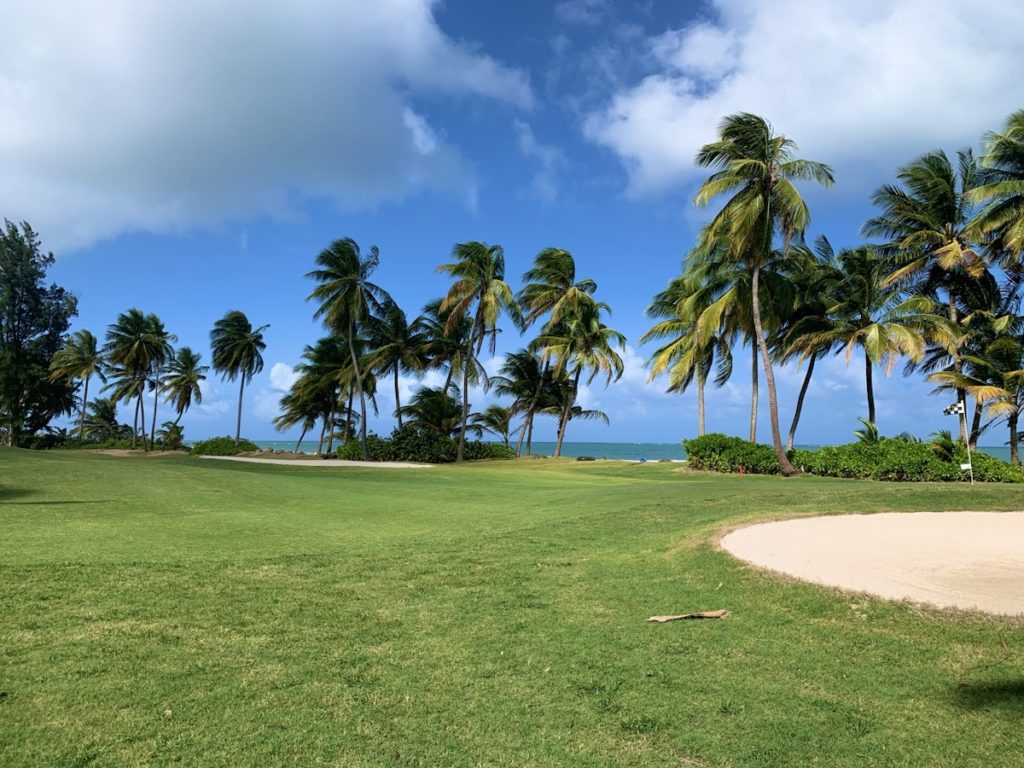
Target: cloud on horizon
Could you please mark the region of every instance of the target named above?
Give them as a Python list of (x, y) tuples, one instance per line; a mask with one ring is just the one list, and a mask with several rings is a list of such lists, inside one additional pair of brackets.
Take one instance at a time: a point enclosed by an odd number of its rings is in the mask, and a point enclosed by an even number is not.
[(473, 205), (476, 182), (473, 170), (411, 102), (418, 97), (474, 95), (529, 109), (533, 98), (527, 76), (444, 34), (433, 17), (433, 0), (382, 0), (368, 5), (351, 0), (305, 0), (293, 3), (185, 0), (167, 6), (116, 0), (101, 4), (70, 4), (49, 0), (13, 0), (4, 8), (5, 44), (0, 50), (0, 99), (5, 106), (0, 128), (0, 212), (9, 218), (30, 220), (52, 249), (74, 249), (128, 231), (181, 231), (264, 215), (280, 218), (298, 217), (304, 199), (328, 199), (343, 209), (364, 209), (426, 189), (440, 190)]

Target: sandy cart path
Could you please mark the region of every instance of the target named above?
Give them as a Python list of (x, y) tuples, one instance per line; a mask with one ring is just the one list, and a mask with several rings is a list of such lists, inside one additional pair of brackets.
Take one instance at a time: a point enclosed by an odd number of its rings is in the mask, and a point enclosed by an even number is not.
[(294, 459), (289, 460), (264, 458), (228, 456), (201, 456), (201, 459), (222, 460), (296, 467), (350, 467), (380, 469), (392, 468), (413, 469), (431, 468), (435, 465), (401, 462), (368, 462), (331, 459), (322, 460), (312, 459), (308, 460)]
[(892, 513), (817, 517), (753, 525), (728, 533), (721, 541), (722, 548), (746, 562), (819, 584), (868, 593), (890, 599), (907, 599), (943, 607), (975, 609), (997, 614), (1024, 615), (1024, 513), (953, 512), (949, 513)]

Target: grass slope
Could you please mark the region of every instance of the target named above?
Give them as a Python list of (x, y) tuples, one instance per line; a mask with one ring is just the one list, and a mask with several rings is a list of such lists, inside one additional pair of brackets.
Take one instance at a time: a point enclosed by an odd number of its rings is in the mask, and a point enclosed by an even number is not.
[[(1020, 622), (937, 612), (834, 592), (757, 573), (713, 548), (708, 539), (723, 528), (755, 519), (810, 513), (1022, 508), (1019, 488), (889, 484), (809, 478), (724, 477), (676, 472), (673, 465), (579, 464), (530, 461), (438, 468), (428, 472), (260, 466), (177, 458), (130, 458), (2, 450), (0, 459), (0, 766), (250, 765), (429, 766), (981, 766), (1018, 765), (1024, 740), (1024, 672)], [(647, 615), (720, 607), (734, 612), (729, 620), (649, 625)], [(1004, 639), (1011, 657), (997, 667), (970, 669), (1002, 657)]]

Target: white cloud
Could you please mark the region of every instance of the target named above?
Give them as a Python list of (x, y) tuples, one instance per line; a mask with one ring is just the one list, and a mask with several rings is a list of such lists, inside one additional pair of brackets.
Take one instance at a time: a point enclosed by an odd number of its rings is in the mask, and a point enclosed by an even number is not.
[(287, 364), (282, 362), (277, 362), (271, 367), (269, 376), (271, 387), (282, 392), (288, 391), (299, 378), (299, 374), (295, 372), (293, 368)]
[(839, 183), (851, 186), (870, 177), (872, 182), (918, 154), (941, 145), (952, 149), (977, 142), (984, 130), (999, 128), (1008, 113), (1020, 107), (1019, 73), (1024, 67), (1024, 46), (1020, 46), (1020, 31), (1024, 26), (1024, 5), (993, 0), (965, 3), (958, 0), (866, 0), (856, 3), (825, 3), (814, 0), (713, 0), (714, 19), (662, 34), (649, 41), (648, 50), (659, 69), (638, 83), (619, 89), (602, 109), (592, 112), (585, 123), (586, 136), (618, 153), (629, 171), (631, 193), (652, 193), (692, 179), (699, 173), (692, 161), (698, 148), (716, 136), (716, 127), (723, 116), (740, 111), (757, 112), (773, 122), (778, 130), (800, 143), (800, 155), (835, 165)]
[(267, 0), (158, 4), (116, 0), (98, 4), (71, 4), (54, 0), (12, 0), (4, 6), (4, 45), (0, 50), (0, 167), (0, 211), (9, 218), (30, 220), (51, 248), (71, 248), (131, 230), (167, 231), (212, 226), (257, 215), (295, 216), (304, 198), (327, 198), (343, 208), (364, 208), (429, 187), (461, 195), (474, 186), (473, 173), (454, 148), (445, 144), (409, 103), (419, 95), (470, 94), (528, 107), (533, 99), (526, 76), (443, 34), (434, 19), (432, 0), (300, 0), (291, 4)]
[(539, 142), (530, 126), (517, 119), (514, 123), (519, 150), (524, 157), (536, 161), (537, 167), (530, 184), (530, 192), (544, 203), (552, 203), (558, 197), (558, 173), (566, 163), (565, 155), (559, 147)]

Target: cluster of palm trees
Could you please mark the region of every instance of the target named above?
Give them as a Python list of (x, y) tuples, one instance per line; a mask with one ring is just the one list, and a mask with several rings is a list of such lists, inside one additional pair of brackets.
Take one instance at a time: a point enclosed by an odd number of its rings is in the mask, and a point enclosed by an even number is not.
[[(652, 377), (667, 372), (670, 392), (697, 386), (699, 434), (705, 431), (704, 390), (709, 378), (719, 387), (732, 376), (735, 349), (750, 346), (752, 395), (750, 439), (756, 441), (759, 367), (764, 371), (774, 449), (786, 474), (797, 472), (788, 459), (815, 363), (830, 354), (863, 353), (868, 424), (876, 424), (872, 369), (883, 365), (888, 374), (904, 358), (906, 374), (921, 369), (938, 390), (949, 390), (963, 404), (974, 401), (970, 428), (962, 427), (960, 440), (974, 444), (989, 426), (1006, 421), (1012, 460), (1018, 465), (1018, 419), (1024, 400), (1024, 318), (1020, 313), (1024, 242), (1024, 110), (1010, 116), (1002, 132), (986, 134), (981, 158), (964, 149), (952, 161), (942, 150), (926, 154), (898, 169), (896, 183), (883, 186), (871, 198), (879, 211), (863, 228), (864, 235), (879, 242), (836, 251), (824, 236), (810, 246), (804, 240), (810, 214), (792, 181), (809, 180), (828, 188), (834, 182), (829, 166), (794, 157), (795, 145), (758, 116), (738, 113), (723, 120), (719, 139), (698, 152), (697, 164), (714, 170), (696, 194), (698, 206), (725, 197), (721, 210), (703, 227), (679, 277), (655, 297), (647, 313), (658, 321), (641, 340), (661, 342), (648, 361)], [(785, 447), (780, 430), (773, 365), (798, 360), (806, 368)]]
[[(327, 335), (305, 348), (294, 384), (281, 400), (282, 413), (273, 422), (280, 431), (301, 425), (300, 443), (308, 431), (321, 424), (319, 450), (331, 451), (336, 437), (348, 442), (358, 436), (363, 457), (367, 459), (367, 407), (375, 408), (379, 381), (393, 379), (396, 425), (439, 432), (458, 439), (457, 460), (463, 460), (467, 434), (491, 433), (507, 445), (518, 430), (517, 453), (531, 448), (534, 419), (539, 414), (557, 418), (556, 456), (572, 419), (608, 418), (578, 405), (581, 381), (591, 382), (600, 373), (608, 383), (621, 375), (624, 337), (603, 322), (610, 308), (593, 297), (597, 287), (593, 280), (577, 280), (573, 255), (555, 247), (539, 252), (518, 293), (507, 283), (503, 247), (475, 241), (455, 245), (451, 261), (437, 268), (453, 280), (446, 295), (429, 302), (412, 322), (386, 290), (371, 281), (380, 257), (375, 246), (364, 256), (355, 241), (347, 237), (334, 242), (316, 257), (316, 267), (306, 275), (317, 284), (308, 298), (317, 304), (315, 316), (323, 321)], [(525, 348), (507, 355), (498, 376), (489, 376), (481, 360), (486, 348), (493, 356), (503, 316), (522, 332), (538, 325), (539, 333)], [(401, 402), (400, 374), (419, 376), (432, 369), (445, 373), (443, 387), (421, 387), (404, 406)], [(474, 386), (512, 399), (509, 406), (492, 405), (482, 413), (471, 413), (469, 395)]]
[[(72, 381), (81, 386), (78, 441), (104, 441), (130, 439), (134, 449), (141, 439), (142, 448), (149, 451), (159, 442), (166, 446), (180, 446), (183, 433), (180, 420), (193, 404), (202, 404), (202, 388), (209, 366), (203, 365), (201, 355), (185, 345), (175, 350), (176, 336), (168, 331), (157, 315), (133, 308), (123, 313), (108, 327), (104, 345), (88, 330), (78, 330), (54, 356), (50, 369), (52, 379)], [(213, 369), (229, 380), (240, 379), (236, 444), (240, 438), (243, 388), (263, 367), (263, 332), (267, 326), (254, 328), (242, 312), (231, 311), (217, 321), (211, 334)], [(119, 424), (116, 407), (123, 402), (134, 403), (132, 425)], [(172, 406), (176, 417), (157, 428), (157, 414), (161, 399)], [(89, 388), (93, 378), (98, 379), (110, 395), (89, 401)], [(146, 424), (146, 399), (150, 392), (153, 398), (148, 432)]]

